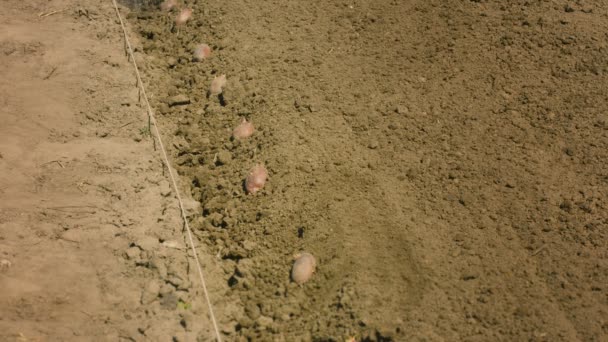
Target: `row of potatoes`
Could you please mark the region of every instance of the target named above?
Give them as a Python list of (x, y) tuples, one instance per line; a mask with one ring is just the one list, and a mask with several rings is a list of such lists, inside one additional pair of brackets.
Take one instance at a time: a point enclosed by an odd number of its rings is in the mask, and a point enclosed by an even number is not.
[[(312, 276), (315, 271), (316, 263), (314, 256), (309, 253), (303, 252), (294, 255), (294, 262), (291, 273), (291, 277), (293, 281), (300, 285), (308, 281)], [(245, 180), (245, 189), (248, 194), (255, 194), (263, 188), (268, 178), (268, 172), (263, 164), (256, 164), (249, 172)], [(192, 17), (194, 11), (190, 8), (182, 8), (181, 10), (177, 0), (165, 0), (161, 5), (161, 10), (168, 12), (176, 11), (175, 24), (178, 27), (185, 25)], [(234, 129), (232, 134), (235, 139), (246, 139), (252, 136), (255, 130), (253, 123), (243, 118), (242, 122)], [(222, 92), (227, 83), (226, 75), (223, 74), (214, 78), (211, 83), (209, 90), (209, 94), (213, 96), (219, 96)], [(199, 62), (211, 57), (212, 51), (211, 47), (206, 44), (200, 44), (193, 50), (193, 59)]]

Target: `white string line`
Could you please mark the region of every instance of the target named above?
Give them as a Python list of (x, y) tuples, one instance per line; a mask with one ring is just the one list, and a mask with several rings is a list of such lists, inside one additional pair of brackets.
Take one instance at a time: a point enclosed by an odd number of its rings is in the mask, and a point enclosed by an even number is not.
[(144, 85), (141, 79), (138, 67), (136, 63), (131, 45), (128, 38), (127, 31), (124, 24), (117, 5), (116, 0), (112, 0), (124, 34), (125, 41), (129, 54), (134, 66), (138, 84), (144, 100), (146, 104), (149, 118), (154, 128), (156, 137), (159, 143), (160, 148), (164, 161), (169, 173), (170, 178), (178, 200), (182, 218), (187, 232), (189, 243), (194, 255), (194, 259), (197, 267), (206, 301), (209, 309), (209, 315), (212, 321), (213, 327), (215, 331), (217, 342), (221, 342), (221, 337), (207, 289), (202, 269), (197, 252), (195, 248), (191, 230), (189, 226), (184, 207), (178, 187), (163, 143), (161, 137), (153, 112), (148, 100)]

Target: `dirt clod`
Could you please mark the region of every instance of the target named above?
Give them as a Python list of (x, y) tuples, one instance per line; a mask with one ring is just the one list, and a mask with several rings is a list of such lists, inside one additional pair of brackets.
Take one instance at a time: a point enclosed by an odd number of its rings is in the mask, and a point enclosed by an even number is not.
[(183, 94), (179, 94), (169, 98), (167, 102), (170, 107), (184, 105), (190, 104), (190, 100), (187, 96)]
[(155, 280), (151, 280), (145, 287), (142, 292), (141, 297), (141, 303), (145, 305), (149, 304), (157, 299), (159, 295), (160, 287), (161, 289), (159, 282)]
[(139, 247), (135, 246), (128, 248), (125, 252), (126, 257), (131, 260), (138, 260), (141, 254), (141, 250)]
[(230, 152), (226, 151), (220, 151), (217, 156), (217, 163), (220, 165), (229, 165), (232, 160), (232, 155)]

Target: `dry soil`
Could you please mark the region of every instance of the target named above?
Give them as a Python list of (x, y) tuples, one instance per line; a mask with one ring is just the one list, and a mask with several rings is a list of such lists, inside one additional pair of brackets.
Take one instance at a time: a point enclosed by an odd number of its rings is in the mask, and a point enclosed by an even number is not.
[[(373, 0), (319, 1), (274, 0), (188, 1), (178, 5), (193, 8), (193, 18), (177, 28), (173, 22), (179, 10), (160, 11), (158, 1), (125, 1), (121, 5), (145, 83), (189, 206), (189, 221), (194, 230), (225, 341), (373, 341), (604, 341), (608, 340), (608, 150), (608, 4), (602, 1), (507, 1)], [(56, 0), (42, 6), (33, 1), (7, 3), (10, 10), (0, 16), (2, 126), (0, 130), (0, 257), (11, 263), (0, 274), (0, 331), (8, 336), (46, 340), (213, 340), (207, 312), (184, 240), (175, 201), (149, 131), (111, 3), (87, 4)], [(289, 279), (294, 254), (303, 251), (314, 254), (318, 266), (311, 280), (300, 286)], [(248, 196), (242, 184), (250, 169), (261, 162), (270, 172), (263, 191)], [(230, 132), (245, 117), (257, 127), (250, 139), (234, 140)], [(228, 82), (220, 97), (208, 93), (211, 80), (225, 73)], [(194, 61), (192, 51), (201, 42), (212, 46), (211, 58)], [(38, 19), (38, 13), (66, 7), (66, 11)]]

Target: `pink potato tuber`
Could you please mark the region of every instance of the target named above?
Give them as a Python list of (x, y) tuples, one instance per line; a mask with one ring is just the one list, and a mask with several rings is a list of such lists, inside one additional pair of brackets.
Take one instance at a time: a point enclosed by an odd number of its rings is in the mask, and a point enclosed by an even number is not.
[(216, 76), (211, 83), (210, 90), (210, 94), (213, 95), (218, 95), (222, 93), (223, 92), (223, 88), (226, 84), (227, 83), (226, 76), (224, 75), (219, 75), (221, 76)]
[(242, 122), (233, 130), (233, 137), (236, 139), (244, 139), (250, 137), (254, 132), (254, 127), (252, 123), (243, 118)]
[(207, 58), (211, 55), (211, 48), (206, 44), (199, 44), (195, 49), (193, 54), (194, 58), (194, 60), (199, 61), (201, 61)]
[(308, 281), (312, 276), (315, 271), (316, 267), (316, 261), (313, 255), (306, 252), (302, 252), (295, 255), (294, 258), (295, 259), (291, 273), (291, 277), (293, 281), (300, 285)]
[(245, 181), (245, 188), (248, 194), (254, 194), (263, 188), (266, 182), (268, 177), (268, 173), (266, 169), (262, 164), (258, 164), (251, 169)]
[(177, 0), (166, 0), (162, 2), (160, 6), (161, 10), (169, 12), (168, 11), (177, 6)]
[(187, 9), (183, 9), (177, 16), (175, 20), (176, 25), (182, 25), (186, 23), (192, 16), (193, 10), (190, 8), (185, 8)]

